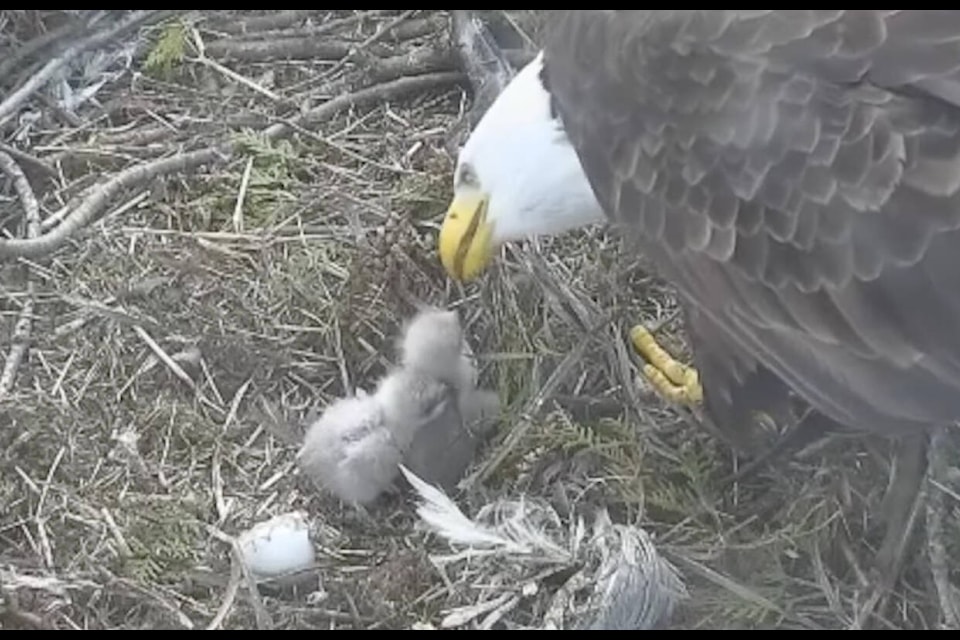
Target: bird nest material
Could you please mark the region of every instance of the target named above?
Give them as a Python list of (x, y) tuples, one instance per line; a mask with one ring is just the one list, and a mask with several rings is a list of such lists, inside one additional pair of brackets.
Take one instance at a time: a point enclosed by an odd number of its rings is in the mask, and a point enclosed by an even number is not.
[[(687, 597), (686, 587), (673, 566), (658, 553), (646, 530), (611, 523), (607, 510), (599, 510), (589, 531), (582, 516), (565, 525), (557, 512), (545, 501), (502, 498), (480, 509), (475, 519), (468, 519), (446, 495), (404, 468), (403, 472), (422, 499), (418, 512), (430, 529), (460, 551), (452, 555), (431, 558), (446, 575), (456, 572), (460, 588), (477, 590), (479, 602), (447, 612), (440, 625), (445, 628), (474, 624), (475, 628), (488, 629), (501, 622), (511, 629), (548, 629), (647, 630), (668, 624), (678, 602)], [(526, 623), (516, 621), (515, 609), (525, 609)], [(555, 588), (544, 588), (553, 581)]]
[[(884, 444), (822, 446), (728, 486), (722, 482), (740, 463), (688, 416), (656, 399), (637, 380), (639, 364), (623, 344), (628, 327), (642, 320), (672, 353), (682, 355), (684, 339), (671, 289), (619, 252), (619, 236), (598, 228), (507, 248), (497, 266), (476, 283), (460, 287), (444, 277), (433, 242), (450, 192), (453, 150), (476, 115), (468, 75), (485, 65), (462, 63), (471, 39), (450, 34), (455, 21), (446, 11), (0, 11), (0, 526), (0, 628), (406, 628), (440, 624), (448, 611), (491, 600), (489, 592), (440, 573), (428, 558), (448, 545), (416, 527), (415, 505), (398, 497), (365, 516), (316, 491), (295, 469), (305, 422), (334, 399), (371, 385), (390, 367), (392, 338), (419, 302), (457, 310), (478, 356), (482, 387), (497, 389), (503, 408), (502, 427), (474, 465), (456, 500), (469, 513), (515, 495), (550, 507), (564, 523), (605, 510), (613, 521), (642, 527), (683, 574), (689, 594), (667, 625), (692, 628), (954, 627), (960, 532), (956, 445), (936, 447), (945, 480), (928, 483), (927, 537), (909, 541), (904, 582), (877, 616), (860, 614), (870, 579), (859, 568), (877, 538), (876, 511), (890, 461)], [(303, 510), (317, 521), (315, 567), (293, 588), (254, 587), (230, 560), (238, 535), (274, 515)], [(480, 12), (513, 63), (528, 61), (537, 41), (538, 12)], [(460, 577), (525, 576), (528, 564), (467, 564)], [(561, 606), (556, 627), (584, 624), (591, 616)], [(586, 559), (585, 577), (604, 565), (600, 552)], [(547, 626), (544, 617), (518, 620), (518, 626)], [(571, 557), (562, 526), (554, 544)]]

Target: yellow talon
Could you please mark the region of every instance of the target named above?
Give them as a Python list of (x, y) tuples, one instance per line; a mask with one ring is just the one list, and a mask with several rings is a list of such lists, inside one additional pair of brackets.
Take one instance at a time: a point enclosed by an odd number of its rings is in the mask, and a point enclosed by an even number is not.
[(650, 331), (641, 325), (637, 325), (631, 331), (631, 339), (635, 348), (647, 361), (642, 370), (647, 379), (656, 387), (659, 393), (671, 402), (692, 405), (702, 402), (703, 394), (697, 369), (683, 365), (677, 361), (658, 344)]

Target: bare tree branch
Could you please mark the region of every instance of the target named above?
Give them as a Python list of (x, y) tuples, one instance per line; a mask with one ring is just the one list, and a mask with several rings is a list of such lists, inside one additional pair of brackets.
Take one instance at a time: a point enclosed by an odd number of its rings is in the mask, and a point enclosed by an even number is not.
[[(34, 298), (34, 285), (27, 272), (27, 296), (15, 325), (11, 341), (11, 347), (0, 377), (0, 401), (2, 401), (12, 388), (18, 368), (26, 352), (30, 339), (32, 318), (35, 303)], [(13, 158), (7, 153), (0, 151), (0, 169), (13, 180), (14, 186), (25, 212), (26, 224), (26, 232), (28, 239), (34, 239), (39, 235), (40, 227), (39, 205), (26, 176)]]
[(131, 167), (122, 171), (104, 183), (91, 187), (86, 198), (65, 218), (61, 224), (43, 236), (21, 240), (0, 240), (0, 259), (15, 257), (36, 257), (44, 255), (56, 249), (78, 229), (84, 226), (106, 207), (109, 202), (123, 190), (143, 183), (153, 178), (171, 173), (188, 170), (213, 161), (224, 154), (224, 149), (209, 148), (149, 162)]
[[(315, 125), (329, 119), (337, 113), (350, 107), (426, 90), (440, 86), (452, 84), (463, 79), (463, 75), (458, 72), (438, 72), (400, 78), (381, 84), (365, 88), (330, 100), (292, 120), (301, 125)], [(263, 133), (269, 138), (275, 138), (286, 134), (290, 128), (284, 123), (277, 123), (267, 128)]]
[(376, 43), (383, 40), (403, 41), (421, 37), (437, 31), (442, 24), (438, 17), (427, 17), (389, 25), (376, 33), (370, 42), (357, 43), (318, 36), (330, 31), (327, 24), (311, 28), (300, 28), (272, 34), (271, 38), (262, 37), (255, 39), (218, 39), (205, 44), (205, 52), (208, 56), (247, 62), (263, 62), (280, 58), (292, 58), (349, 62), (348, 56), (355, 50), (364, 50), (379, 56), (390, 56), (394, 51), (389, 45)]

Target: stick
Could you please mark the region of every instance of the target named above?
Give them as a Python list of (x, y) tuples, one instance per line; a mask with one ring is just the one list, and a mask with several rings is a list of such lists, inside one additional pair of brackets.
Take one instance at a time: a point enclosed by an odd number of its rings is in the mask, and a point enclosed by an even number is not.
[(39, 257), (47, 254), (59, 247), (77, 230), (85, 225), (107, 206), (108, 202), (123, 190), (143, 183), (150, 179), (174, 172), (190, 170), (221, 157), (223, 150), (216, 148), (209, 148), (149, 162), (131, 167), (118, 173), (106, 182), (91, 189), (88, 196), (54, 229), (41, 237), (25, 239), (0, 239), (0, 259), (15, 257)]
[[(1, 402), (13, 386), (17, 370), (26, 352), (30, 339), (32, 318), (35, 302), (34, 284), (27, 270), (27, 298), (22, 308), (13, 332), (11, 348), (0, 377), (0, 400)], [(29, 241), (38, 237), (40, 225), (39, 206), (30, 184), (25, 175), (14, 159), (7, 153), (0, 151), (0, 169), (12, 179), (19, 198), (24, 209), (27, 224), (26, 233)]]
[[(457, 82), (463, 79), (463, 75), (456, 72), (438, 72), (404, 77), (385, 83), (364, 88), (352, 93), (343, 95), (328, 101), (292, 120), (301, 125), (316, 125), (328, 120), (337, 113), (351, 107), (399, 96)], [(286, 134), (290, 128), (285, 124), (277, 123), (267, 128), (263, 134), (271, 140)]]

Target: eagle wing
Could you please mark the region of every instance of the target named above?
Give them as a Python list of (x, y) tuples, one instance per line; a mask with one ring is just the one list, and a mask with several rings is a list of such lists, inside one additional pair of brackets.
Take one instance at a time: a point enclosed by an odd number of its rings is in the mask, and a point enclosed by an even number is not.
[(546, 45), (546, 78), (557, 109), (598, 198), (613, 223), (633, 232), (639, 247), (677, 288), (694, 320), (691, 334), (698, 360), (714, 363), (702, 376), (708, 404), (727, 394), (758, 368), (768, 370), (826, 415), (853, 428), (897, 433), (960, 418), (960, 16), (958, 11), (803, 10), (797, 11), (720, 11), (559, 11)]

